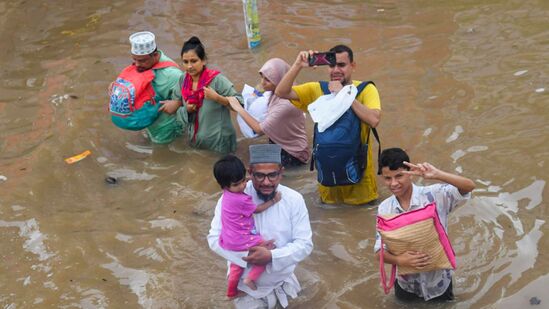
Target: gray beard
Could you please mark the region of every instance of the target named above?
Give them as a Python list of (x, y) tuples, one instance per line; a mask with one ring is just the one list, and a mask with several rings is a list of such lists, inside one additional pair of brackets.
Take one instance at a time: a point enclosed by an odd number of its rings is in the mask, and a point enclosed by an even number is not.
[(259, 198), (265, 202), (266, 202), (273, 199), (275, 196), (277, 191), (275, 190), (270, 194), (266, 195), (261, 193), (262, 192), (256, 191), (256, 192)]

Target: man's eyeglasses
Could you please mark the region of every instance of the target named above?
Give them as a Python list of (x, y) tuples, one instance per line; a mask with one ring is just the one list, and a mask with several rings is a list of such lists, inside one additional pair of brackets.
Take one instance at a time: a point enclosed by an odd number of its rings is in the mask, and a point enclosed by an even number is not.
[(282, 172), (278, 171), (276, 171), (266, 174), (257, 172), (253, 172), (252, 175), (254, 178), (256, 180), (260, 182), (265, 181), (263, 180), (267, 177), (271, 182), (276, 180), (280, 174)]

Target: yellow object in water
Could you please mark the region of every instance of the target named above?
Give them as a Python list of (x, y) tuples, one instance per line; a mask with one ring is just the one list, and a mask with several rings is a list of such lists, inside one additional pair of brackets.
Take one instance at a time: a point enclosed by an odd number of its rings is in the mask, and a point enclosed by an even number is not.
[(92, 153), (90, 152), (92, 151), (87, 150), (79, 154), (65, 159), (65, 162), (68, 164), (72, 164), (77, 162), (85, 158)]

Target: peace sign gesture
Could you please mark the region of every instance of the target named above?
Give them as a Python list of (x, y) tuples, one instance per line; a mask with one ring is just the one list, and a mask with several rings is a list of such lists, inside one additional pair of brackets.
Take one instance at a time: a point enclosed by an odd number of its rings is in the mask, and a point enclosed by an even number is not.
[(442, 172), (428, 162), (414, 164), (404, 161), (403, 163), (411, 169), (408, 171), (403, 171), (403, 173), (411, 175), (419, 176), (426, 179), (438, 179), (441, 173)]

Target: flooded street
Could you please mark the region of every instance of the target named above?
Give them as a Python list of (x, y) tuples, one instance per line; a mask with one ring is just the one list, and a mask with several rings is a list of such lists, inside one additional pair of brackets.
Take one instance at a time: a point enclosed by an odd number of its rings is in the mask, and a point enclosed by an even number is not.
[[(458, 259), (454, 282), (455, 302), (443, 304), (404, 304), (385, 294), (379, 283), (379, 266), (373, 254), (376, 207), (328, 207), (321, 205), (316, 188), (316, 176), (307, 166), (287, 171), (281, 183), (303, 193), (308, 207), (315, 246), (311, 255), (297, 267), (296, 274), (303, 288), (299, 298), (290, 302), (292, 308), (549, 308), (549, 223), (547, 178), (549, 162), (549, 1), (492, 1), (483, 3), (446, 1), (273, 1), (259, 0), (262, 46), (251, 52), (247, 47), (241, 1), (104, 1), (30, 1), (0, 0), (0, 109), (0, 308), (228, 308), (232, 304), (224, 298), (226, 262), (209, 250), (206, 239), (215, 204), (221, 193), (211, 169), (219, 154), (189, 148), (182, 137), (170, 145), (152, 145), (141, 133), (121, 130), (112, 124), (108, 110), (107, 87), (130, 61), (128, 35), (146, 29), (156, 34), (158, 47), (178, 62), (182, 42), (196, 34), (205, 45), (211, 67), (221, 70), (241, 90), (244, 84), (259, 84), (258, 68), (271, 57), (281, 57), (291, 64), (301, 49), (326, 50), (339, 43), (352, 47), (357, 67), (353, 79), (375, 81), (380, 94), (383, 115), (378, 129), (383, 147), (403, 147), (415, 162), (429, 161), (439, 168), (474, 179), (477, 186), (472, 199), (449, 216), (449, 235)], [(247, 163), (249, 144), (266, 142), (265, 138), (245, 141), (239, 131), (237, 153)], [(302, 72), (299, 82), (329, 78), (326, 70), (322, 68)], [(90, 149), (91, 155), (76, 164), (66, 164), (63, 160)], [(378, 177), (381, 199), (390, 196)], [(117, 184), (106, 183), (105, 177), (116, 177)], [(313, 136), (310, 116), (307, 129)]]

